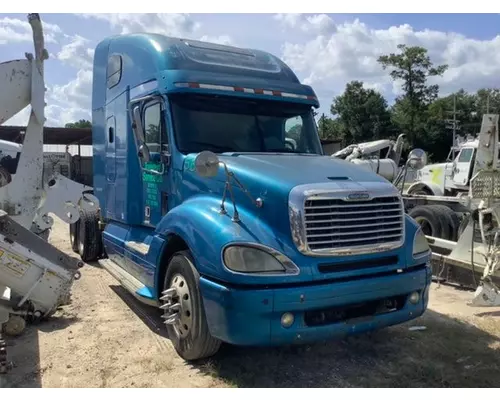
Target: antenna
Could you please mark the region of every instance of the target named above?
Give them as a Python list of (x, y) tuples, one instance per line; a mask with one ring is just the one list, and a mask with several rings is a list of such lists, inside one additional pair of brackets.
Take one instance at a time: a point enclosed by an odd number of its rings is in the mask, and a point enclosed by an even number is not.
[(447, 125), (446, 126), (447, 129), (452, 129), (453, 131), (452, 155), (453, 160), (455, 157), (456, 135), (456, 131), (461, 129), (458, 125), (460, 121), (456, 119), (457, 114), (456, 105), (456, 94), (454, 94), (453, 97), (453, 111), (448, 111), (448, 112), (453, 114), (453, 119), (447, 119), (444, 121)]

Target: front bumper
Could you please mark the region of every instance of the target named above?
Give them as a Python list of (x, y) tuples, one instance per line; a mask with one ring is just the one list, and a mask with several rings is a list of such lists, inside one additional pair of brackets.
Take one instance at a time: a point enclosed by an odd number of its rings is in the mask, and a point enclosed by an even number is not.
[[(284, 288), (263, 289), (257, 288), (233, 288), (202, 277), (199, 282), (210, 332), (215, 337), (225, 342), (237, 345), (278, 345), (309, 342), (350, 335), (375, 330), (414, 319), (423, 314), (427, 307), (431, 277), (431, 267), (426, 265), (401, 273), (382, 277), (359, 279), (350, 281), (316, 284), (312, 283)], [(294, 313), (294, 322), (288, 329), (281, 326), (281, 316), (286, 312)], [(392, 310), (381, 313), (375, 313), (375, 307), (379, 308), (388, 300), (394, 301), (391, 305)], [(420, 292), (420, 300), (415, 304), (408, 302), (408, 295), (415, 291)]]

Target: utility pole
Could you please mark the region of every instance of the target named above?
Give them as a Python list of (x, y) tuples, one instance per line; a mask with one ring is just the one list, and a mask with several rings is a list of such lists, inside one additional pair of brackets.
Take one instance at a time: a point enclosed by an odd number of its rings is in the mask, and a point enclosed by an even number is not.
[(456, 96), (454, 93), (453, 100), (453, 111), (451, 112), (453, 115), (453, 119), (449, 119), (445, 120), (447, 130), (448, 129), (452, 129), (453, 131), (453, 144), (452, 146), (453, 150), (452, 149), (453, 160), (455, 157), (455, 152), (454, 148), (456, 144), (456, 134), (457, 130), (461, 130), (459, 126), (457, 126), (460, 121), (456, 119), (457, 114), (456, 105)]

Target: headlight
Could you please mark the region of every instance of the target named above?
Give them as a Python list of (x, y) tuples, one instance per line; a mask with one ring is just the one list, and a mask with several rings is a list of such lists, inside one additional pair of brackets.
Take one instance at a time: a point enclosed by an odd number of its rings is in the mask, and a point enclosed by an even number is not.
[(420, 228), (419, 228), (416, 233), (414, 238), (413, 249), (413, 257), (416, 258), (423, 256), (430, 252), (430, 248), (428, 244), (428, 242), (424, 234)]
[(250, 245), (231, 245), (224, 250), (223, 259), (225, 266), (232, 271), (247, 274), (298, 274), (298, 269), (294, 263), (285, 256), (273, 249), (262, 246)]

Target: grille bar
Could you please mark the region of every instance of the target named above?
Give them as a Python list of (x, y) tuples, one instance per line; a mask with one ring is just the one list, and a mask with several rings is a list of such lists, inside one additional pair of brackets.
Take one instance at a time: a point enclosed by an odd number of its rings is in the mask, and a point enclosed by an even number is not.
[(350, 236), (354, 235), (357, 236), (366, 234), (379, 233), (392, 232), (390, 231), (399, 232), (401, 231), (401, 227), (399, 226), (400, 227), (396, 227), (385, 229), (367, 230), (351, 232), (338, 232), (330, 233), (314, 234), (308, 235), (308, 238), (333, 237), (340, 236)]
[[(338, 215), (353, 214), (371, 214), (377, 211), (374, 210), (366, 210), (360, 211), (356, 210), (348, 211), (328, 212), (322, 213), (308, 213), (306, 209), (306, 213), (309, 217), (322, 216)], [(400, 207), (396, 208), (394, 208), (378, 210), (379, 214), (381, 211), (386, 212), (398, 212), (400, 209)]]
[[(340, 222), (358, 222), (361, 220), (358, 218), (344, 218), (342, 219), (331, 219), (315, 220), (315, 219), (308, 221), (306, 221), (306, 225), (315, 224), (325, 223), (329, 223), (334, 224)], [(380, 216), (376, 216), (374, 217), (365, 217), (364, 216), (363, 221), (372, 220), (380, 220)], [(401, 217), (398, 214), (393, 216), (386, 216), (385, 219), (398, 219), (398, 221)], [(310, 229), (312, 228), (308, 228), (306, 229)]]
[(401, 199), (397, 196), (379, 197), (371, 200), (355, 201), (348, 201), (338, 198), (310, 198), (305, 200), (304, 207), (304, 214), (305, 230), (307, 245), (312, 252), (333, 252), (362, 247), (375, 247), (402, 242), (404, 231), (404, 211)]
[[(368, 207), (373, 208), (373, 204), (368, 204), (362, 203), (364, 204), (353, 204), (341, 205), (337, 204), (333, 205), (325, 205), (311, 206), (307, 206), (306, 205), (305, 210), (319, 209), (323, 209), (328, 208), (326, 209), (339, 208), (359, 208)], [(397, 202), (392, 202), (394, 203), (384, 203), (384, 206), (395, 206), (399, 207), (401, 203)]]

